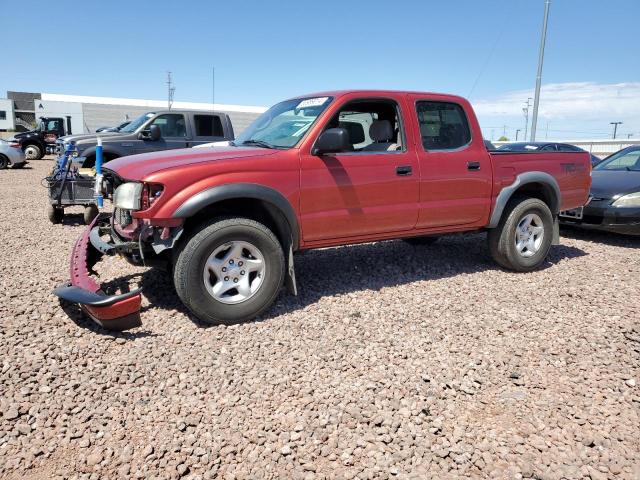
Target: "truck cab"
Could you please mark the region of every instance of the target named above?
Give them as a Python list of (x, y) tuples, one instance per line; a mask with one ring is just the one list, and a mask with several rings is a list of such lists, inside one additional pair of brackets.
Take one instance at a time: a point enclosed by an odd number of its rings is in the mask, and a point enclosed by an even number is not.
[(92, 168), (95, 164), (95, 152), (98, 137), (102, 138), (104, 161), (108, 162), (117, 158), (130, 155), (185, 148), (213, 142), (231, 141), (235, 138), (233, 128), (229, 115), (219, 112), (176, 110), (172, 109), (146, 112), (118, 131), (66, 136), (57, 140), (57, 153), (61, 154), (72, 144), (78, 157), (84, 157), (83, 168)]
[(43, 158), (45, 154), (55, 153), (57, 139), (71, 134), (71, 116), (65, 118), (59, 117), (41, 117), (35, 129), (27, 132), (16, 134), (14, 138), (19, 142), (27, 160), (37, 160)]

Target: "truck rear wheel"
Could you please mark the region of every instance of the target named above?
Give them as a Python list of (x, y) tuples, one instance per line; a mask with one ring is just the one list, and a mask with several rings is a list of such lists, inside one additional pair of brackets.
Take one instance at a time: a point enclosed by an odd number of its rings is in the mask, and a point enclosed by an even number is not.
[(202, 321), (212, 324), (233, 324), (248, 321), (261, 314), (273, 303), (284, 281), (285, 261), (282, 247), (273, 233), (263, 225), (253, 220), (242, 218), (218, 219), (201, 227), (174, 253), (174, 283), (178, 295), (185, 305)]
[(38, 160), (42, 158), (43, 158), (42, 152), (39, 146), (32, 144), (28, 145), (24, 148), (24, 150), (25, 156), (27, 160)]
[(510, 201), (497, 227), (488, 231), (488, 239), (489, 249), (494, 260), (503, 267), (514, 271), (525, 272), (534, 270), (540, 266), (546, 258), (551, 246), (553, 234), (553, 216), (549, 208), (543, 201), (536, 198), (525, 198), (519, 197)]

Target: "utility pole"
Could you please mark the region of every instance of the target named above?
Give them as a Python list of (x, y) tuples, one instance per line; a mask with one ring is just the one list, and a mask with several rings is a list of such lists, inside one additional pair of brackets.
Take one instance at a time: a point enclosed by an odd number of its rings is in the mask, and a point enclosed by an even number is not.
[(549, 124), (549, 120), (548, 122), (547, 120), (546, 125), (545, 140), (549, 139), (548, 138)]
[(616, 139), (617, 129), (618, 125), (623, 124), (623, 122), (619, 121), (617, 122), (610, 122), (611, 125), (614, 125), (613, 135), (613, 139)]
[(167, 71), (167, 77), (168, 99), (168, 108), (170, 111), (173, 103), (175, 88), (175, 86), (173, 86), (172, 77), (172, 73), (171, 71)]
[(528, 118), (529, 114), (530, 102), (532, 99), (530, 96), (527, 100), (526, 104), (525, 105), (527, 106), (522, 109), (525, 117), (525, 124), (524, 141), (528, 140), (527, 139), (528, 127)]
[(538, 69), (537, 68), (536, 85), (534, 99), (531, 133), (531, 142), (535, 142), (540, 92), (544, 54), (549, 11), (550, 0), (545, 0), (544, 19), (539, 52)]
[(215, 111), (215, 68), (216, 67), (212, 66), (212, 111)]
[(516, 129), (515, 140), (517, 143), (518, 139), (518, 135), (521, 130), (522, 129)]

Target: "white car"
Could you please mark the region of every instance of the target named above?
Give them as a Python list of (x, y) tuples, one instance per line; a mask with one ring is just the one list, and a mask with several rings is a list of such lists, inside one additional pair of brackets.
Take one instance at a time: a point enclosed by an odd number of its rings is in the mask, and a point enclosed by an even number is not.
[(24, 152), (22, 150), (18, 142), (7, 141), (0, 139), (0, 170), (11, 167), (16, 168), (22, 168), (27, 163)]

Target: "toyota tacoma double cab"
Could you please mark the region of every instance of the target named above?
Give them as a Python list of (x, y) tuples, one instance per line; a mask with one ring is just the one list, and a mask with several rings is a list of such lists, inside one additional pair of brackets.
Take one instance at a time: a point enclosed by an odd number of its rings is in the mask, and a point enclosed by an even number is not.
[(429, 242), (446, 233), (487, 231), (488, 249), (498, 265), (521, 273), (534, 270), (544, 262), (552, 244), (558, 243), (558, 212), (582, 206), (587, 200), (592, 177), (588, 152), (488, 152), (479, 125), (469, 102), (457, 96), (429, 93), (361, 90), (319, 93), (283, 101), (270, 108), (229, 146), (210, 149), (186, 149), (136, 155), (112, 160), (104, 170), (103, 194), (113, 200), (113, 215), (100, 215), (79, 238), (71, 253), (70, 281), (54, 290), (61, 299), (79, 304), (90, 317), (106, 328), (125, 329), (140, 325), (141, 289), (104, 292), (91, 270), (102, 255), (121, 255), (134, 265), (168, 265), (179, 299), (202, 321), (218, 325), (248, 321), (266, 311), (284, 286), (297, 293), (294, 264), (296, 251), (390, 239)]

